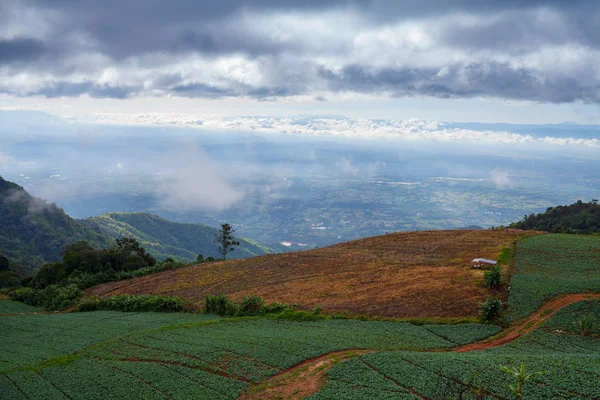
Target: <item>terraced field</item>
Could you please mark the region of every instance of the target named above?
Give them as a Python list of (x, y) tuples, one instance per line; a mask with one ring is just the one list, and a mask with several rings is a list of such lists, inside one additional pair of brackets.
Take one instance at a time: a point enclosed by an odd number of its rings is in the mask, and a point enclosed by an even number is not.
[(513, 320), (524, 317), (539, 308), (544, 301), (561, 293), (600, 292), (600, 237), (596, 236), (570, 235), (564, 234), (537, 235), (520, 242), (516, 256), (516, 270), (511, 279), (511, 289), (509, 299), (509, 319)]
[(497, 332), (499, 328), (493, 325), (447, 326), (416, 326), (408, 323), (346, 320), (327, 320), (315, 322), (296, 322), (262, 319), (222, 320), (216, 317), (187, 314), (94, 312), (63, 314), (33, 314), (5, 316), (0, 319), (0, 391), (3, 399), (51, 399), (55, 398), (88, 399), (126, 398), (229, 399), (237, 398), (249, 387), (308, 359), (342, 349), (369, 349), (412, 350), (449, 348), (468, 341), (481, 339)]
[(134, 294), (148, 294), (178, 296), (191, 300), (203, 300), (206, 294), (226, 294), (234, 298), (249, 295), (260, 295), (267, 301), (281, 301), (289, 304), (298, 303), (308, 310), (318, 305), (327, 310), (343, 310), (356, 313), (395, 317), (453, 317), (476, 316), (477, 302), (485, 299), (489, 292), (481, 283), (482, 272), (470, 270), (471, 260), (476, 257), (497, 258), (505, 247), (511, 246), (514, 241), (537, 234), (536, 232), (512, 230), (460, 231), (438, 231), (404, 232), (363, 239), (315, 250), (204, 264), (125, 281), (109, 283), (88, 290), (88, 294), (97, 295)]
[[(275, 393), (266, 396), (255, 391), (270, 377), (284, 375), (299, 377), (295, 372), (304, 361), (345, 349), (357, 349), (346, 353), (347, 360), (335, 364), (327, 373), (327, 383), (321, 388), (321, 371), (327, 371), (320, 362), (314, 370), (317, 385), (309, 389), (315, 399), (437, 399), (480, 388), (488, 399), (510, 399), (506, 384), (511, 382), (510, 377), (500, 371), (500, 365), (516, 366), (525, 361), (528, 370), (547, 372), (525, 386), (524, 399), (600, 399), (600, 339), (598, 326), (588, 338), (578, 335), (573, 324), (585, 312), (600, 317), (600, 300), (588, 300), (565, 307), (534, 332), (497, 348), (466, 353), (422, 351), (451, 348), (485, 338), (498, 332), (499, 326), (478, 324), (417, 326), (407, 323), (374, 321), (326, 320), (315, 322), (293, 322), (260, 318), (224, 319), (203, 315), (103, 312), (60, 314), (5, 314), (0, 320), (0, 391), (3, 399), (189, 399), (236, 399), (249, 390), (259, 398), (284, 398)], [(0, 310), (14, 306), (0, 300)], [(301, 398), (296, 390), (288, 398)]]
[(582, 312), (593, 312), (600, 318), (600, 301), (588, 301), (572, 305), (560, 311), (539, 329), (510, 343), (493, 349), (466, 353), (447, 352), (443, 353), (413, 352), (378, 352), (359, 356), (336, 365), (328, 373), (329, 380), (325, 387), (310, 399), (343, 399), (347, 400), (372, 398), (383, 399), (437, 399), (456, 398), (461, 391), (471, 397), (480, 389), (486, 399), (512, 399), (507, 385), (515, 382), (510, 376), (500, 370), (500, 365), (519, 366), (523, 361), (528, 372), (545, 371), (542, 375), (525, 384), (523, 391), (525, 400), (569, 399), (600, 399), (600, 340), (597, 336), (585, 337), (574, 333), (573, 324)]
[[(223, 319), (209, 315), (103, 312), (56, 314), (0, 299), (0, 393), (2, 399), (277, 399), (418, 399), (432, 400), (458, 398), (491, 400), (512, 398), (507, 386), (514, 379), (500, 370), (501, 366), (517, 367), (524, 361), (527, 372), (545, 371), (523, 386), (523, 400), (562, 399), (600, 400), (600, 323), (596, 323), (588, 336), (582, 336), (576, 324), (584, 314), (590, 314), (600, 321), (600, 294), (564, 294), (598, 291), (600, 238), (559, 235), (544, 235), (526, 239), (519, 245), (509, 301), (512, 325), (494, 339), (484, 340), (500, 331), (499, 326), (476, 324), (445, 325), (330, 319), (314, 322), (295, 322), (276, 319), (248, 318)], [(416, 242), (402, 242), (414, 253), (412, 263), (430, 271), (437, 261), (439, 268), (456, 263), (452, 268), (472, 273), (461, 264), (476, 252), (499, 252), (506, 243), (458, 253), (451, 242), (439, 239), (434, 246), (419, 254)], [(368, 262), (392, 262), (392, 250), (387, 249)], [(222, 268), (232, 268), (234, 277), (246, 276), (235, 270), (237, 264), (217, 263)], [(277, 266), (262, 279), (280, 279)], [(395, 264), (396, 271), (417, 269), (411, 266)], [(378, 308), (383, 303), (366, 302), (362, 306)], [(463, 236), (457, 242), (472, 243), (469, 236)], [(136, 291), (143, 280), (130, 281)], [(468, 289), (473, 275), (462, 283)], [(162, 274), (158, 282), (174, 275)], [(199, 272), (198, 266), (187, 270)]]

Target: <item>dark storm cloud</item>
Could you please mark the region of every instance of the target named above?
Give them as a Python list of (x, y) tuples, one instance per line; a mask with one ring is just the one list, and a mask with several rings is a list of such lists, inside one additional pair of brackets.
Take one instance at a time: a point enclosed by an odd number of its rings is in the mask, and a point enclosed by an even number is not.
[(437, 70), (429, 69), (386, 69), (375, 71), (369, 71), (360, 66), (355, 65), (347, 67), (339, 72), (323, 69), (318, 73), (327, 80), (331, 91), (350, 91), (368, 93), (376, 91), (387, 91), (396, 96), (404, 96), (425, 95), (440, 98), (460, 98), (482, 96), (492, 93), (497, 97), (508, 99), (538, 101), (542, 98), (547, 102), (562, 103), (580, 100), (587, 102), (600, 102), (600, 85), (596, 83), (587, 86), (573, 77), (561, 76), (550, 79), (539, 79), (534, 71), (522, 68), (514, 68), (505, 63), (473, 63), (465, 65), (453, 65), (444, 77), (439, 76)]
[[(439, 16), (459, 12), (466, 12), (498, 16), (501, 11), (513, 12), (509, 17), (484, 26), (450, 28), (448, 40), (459, 46), (463, 43), (492, 48), (526, 40), (532, 45), (541, 42), (574, 39), (597, 45), (600, 41), (600, 34), (596, 28), (600, 22), (597, 1), (514, 1), (510, 0), (499, 2), (475, 1), (420, 1), (410, 0), (400, 2), (393, 0), (347, 1), (338, 0), (322, 1), (237, 0), (207, 1), (186, 0), (170, 2), (156, 0), (102, 1), (81, 1), (69, 0), (39, 1), (30, 2), (42, 12), (51, 10), (64, 17), (64, 25), (57, 29), (57, 38), (74, 31), (84, 32), (91, 37), (102, 52), (118, 59), (154, 51), (176, 52), (193, 51), (216, 54), (221, 53), (244, 52), (250, 54), (273, 54), (282, 50), (281, 43), (263, 38), (258, 39), (236, 28), (236, 24), (224, 25), (239, 17), (242, 12), (270, 13), (277, 12), (342, 10), (355, 9), (375, 24), (380, 22)], [(530, 18), (521, 11), (540, 7), (555, 9), (568, 16), (575, 29), (570, 32), (557, 32), (551, 25), (532, 27)], [(295, 43), (285, 43), (287, 50)]]
[(46, 47), (44, 43), (38, 40), (27, 38), (14, 38), (5, 40), (0, 39), (0, 65), (23, 61), (31, 61), (39, 58), (46, 52)]
[[(0, 92), (51, 97), (89, 95), (93, 97), (128, 98), (142, 94), (210, 98), (240, 96), (266, 100), (302, 94), (320, 98), (324, 92), (352, 92), (400, 96), (421, 95), (445, 98), (477, 96), (545, 102), (598, 102), (600, 77), (600, 6), (598, 1), (580, 0), (478, 1), (314, 0), (293, 1), (267, 0), (176, 1), (144, 0), (51, 0), (7, 0), (0, 3)], [(407, 30), (393, 30), (400, 24), (419, 26), (427, 40), (410, 42)], [(23, 79), (10, 79), (25, 71), (30, 75), (28, 84), (38, 75), (38, 82), (22, 88)], [(372, 31), (379, 31), (369, 39), (362, 37)]]

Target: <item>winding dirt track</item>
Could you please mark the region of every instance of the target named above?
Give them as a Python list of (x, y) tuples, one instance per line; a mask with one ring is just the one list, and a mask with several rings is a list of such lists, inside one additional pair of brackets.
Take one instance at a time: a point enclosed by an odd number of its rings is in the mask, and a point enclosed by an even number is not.
[(574, 303), (585, 300), (589, 300), (600, 299), (600, 294), (584, 293), (565, 295), (554, 299), (546, 303), (535, 312), (525, 319), (518, 322), (518, 324), (511, 326), (500, 334), (491, 339), (486, 339), (482, 341), (473, 343), (452, 349), (457, 352), (465, 352), (489, 349), (503, 345), (512, 341), (523, 335), (530, 333), (555, 314), (559, 310)]
[[(329, 353), (314, 359), (308, 360), (287, 370), (250, 389), (247, 393), (241, 396), (238, 400), (299, 399), (305, 398), (317, 392), (326, 384), (326, 372), (338, 362), (363, 354), (369, 353), (375, 350), (346, 350)], [(495, 337), (478, 342), (454, 348), (454, 352), (468, 352), (489, 349), (503, 345), (513, 341), (519, 337), (530, 333), (555, 314), (558, 310), (577, 302), (587, 300), (600, 300), (600, 294), (586, 293), (580, 293), (561, 296), (550, 301), (545, 304), (527, 318), (508, 328)]]

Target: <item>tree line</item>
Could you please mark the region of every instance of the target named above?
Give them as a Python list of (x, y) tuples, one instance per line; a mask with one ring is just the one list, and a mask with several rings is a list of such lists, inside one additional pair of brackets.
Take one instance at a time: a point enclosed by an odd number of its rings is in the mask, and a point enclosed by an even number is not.
[(529, 230), (534, 230), (557, 233), (595, 234), (600, 233), (600, 206), (597, 199), (593, 199), (589, 202), (584, 202), (580, 200), (570, 205), (551, 207), (542, 213), (525, 215), (521, 221), (510, 224), (510, 228)]

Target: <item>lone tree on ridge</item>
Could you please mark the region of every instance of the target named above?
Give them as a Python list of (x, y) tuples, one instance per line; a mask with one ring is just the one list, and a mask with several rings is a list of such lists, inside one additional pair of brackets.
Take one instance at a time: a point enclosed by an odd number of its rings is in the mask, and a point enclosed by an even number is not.
[(215, 241), (219, 246), (219, 252), (224, 260), (226, 258), (228, 253), (234, 250), (234, 246), (239, 246), (240, 242), (235, 240), (233, 236), (234, 230), (230, 224), (225, 223), (221, 225), (220, 231), (216, 234)]

